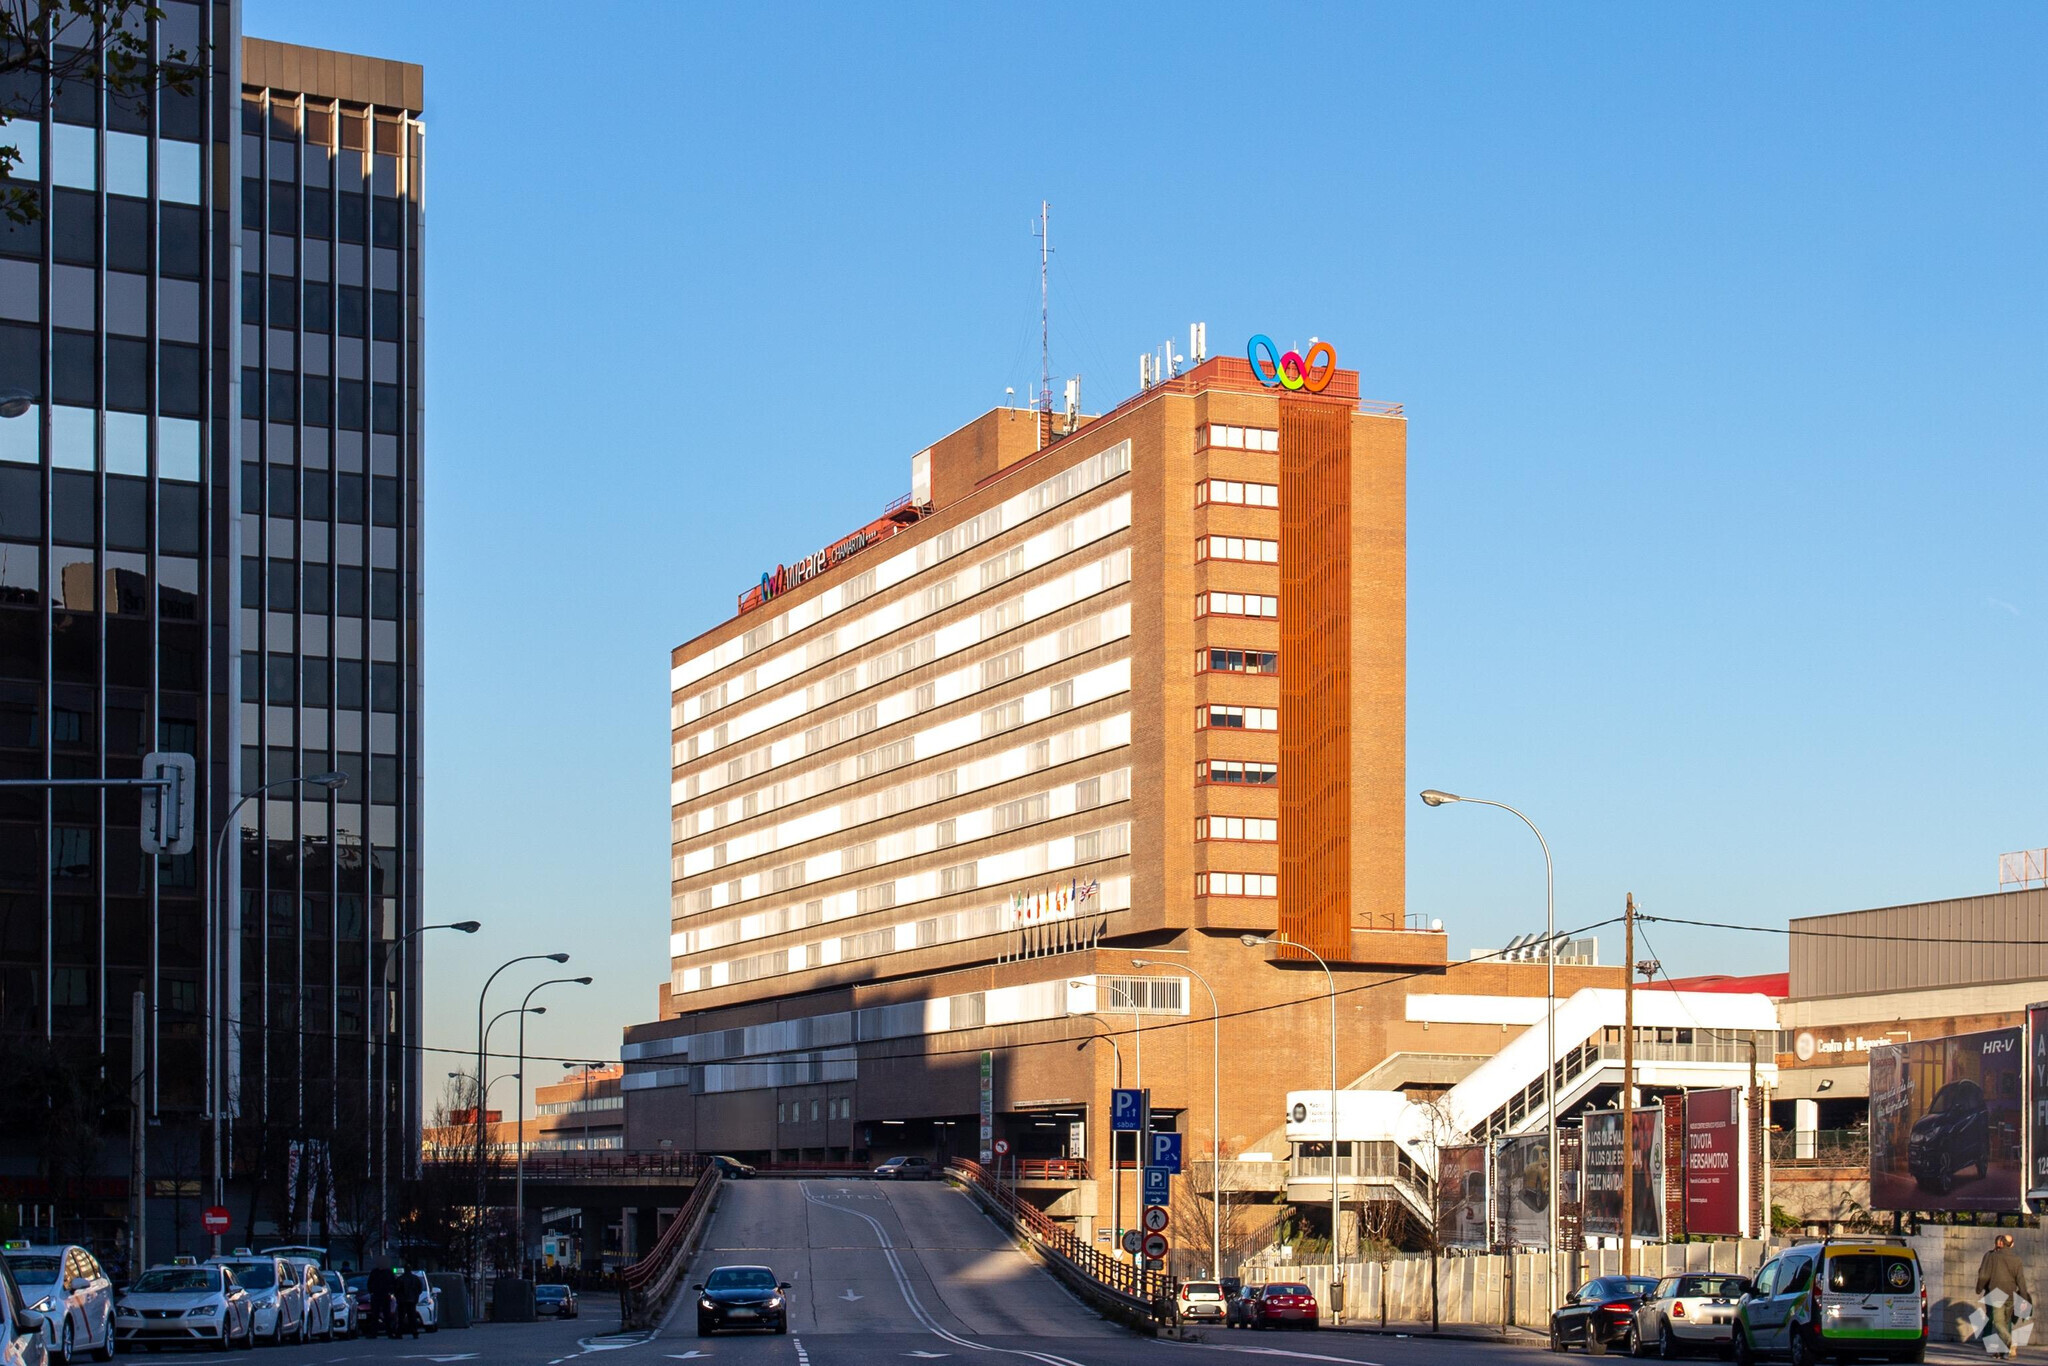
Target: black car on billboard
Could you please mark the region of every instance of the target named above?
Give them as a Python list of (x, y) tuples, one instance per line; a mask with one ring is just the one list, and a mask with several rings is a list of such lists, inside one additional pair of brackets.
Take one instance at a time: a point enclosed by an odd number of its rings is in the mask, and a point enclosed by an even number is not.
[(1952, 1190), (1958, 1171), (1974, 1166), (1980, 1179), (1988, 1174), (1991, 1147), (1990, 1116), (1983, 1091), (1976, 1082), (1965, 1079), (1950, 1082), (1938, 1092), (1927, 1113), (1913, 1124), (1908, 1139), (1907, 1167), (1919, 1186), (1941, 1195)]

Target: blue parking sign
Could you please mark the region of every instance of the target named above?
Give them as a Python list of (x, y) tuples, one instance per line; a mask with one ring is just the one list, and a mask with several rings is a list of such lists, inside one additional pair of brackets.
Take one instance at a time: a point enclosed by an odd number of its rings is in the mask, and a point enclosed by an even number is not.
[(1147, 1155), (1147, 1168), (1161, 1168), (1176, 1174), (1182, 1170), (1182, 1137), (1179, 1133), (1156, 1132), (1151, 1135), (1151, 1150)]
[(1143, 1175), (1143, 1204), (1147, 1206), (1158, 1206), (1165, 1207), (1170, 1205), (1170, 1185), (1172, 1172), (1162, 1167), (1147, 1166)]
[(1144, 1090), (1135, 1088), (1121, 1088), (1112, 1090), (1112, 1104), (1111, 1127), (1113, 1132), (1128, 1131), (1136, 1132), (1142, 1128), (1144, 1109)]

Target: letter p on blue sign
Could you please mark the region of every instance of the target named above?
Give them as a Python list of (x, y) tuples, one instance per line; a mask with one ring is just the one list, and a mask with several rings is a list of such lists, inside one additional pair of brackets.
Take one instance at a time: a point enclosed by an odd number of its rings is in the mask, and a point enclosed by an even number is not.
[(1177, 1133), (1156, 1133), (1151, 1134), (1151, 1150), (1148, 1156), (1147, 1165), (1164, 1169), (1178, 1175), (1182, 1170), (1182, 1136)]
[(1143, 1090), (1135, 1088), (1113, 1089), (1111, 1125), (1113, 1131), (1138, 1131), (1142, 1128), (1143, 1112)]

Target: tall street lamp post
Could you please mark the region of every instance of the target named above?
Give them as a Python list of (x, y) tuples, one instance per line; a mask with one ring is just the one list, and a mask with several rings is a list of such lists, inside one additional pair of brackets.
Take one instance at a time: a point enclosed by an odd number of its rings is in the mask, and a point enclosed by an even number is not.
[[(1114, 1238), (1121, 1238), (1123, 1231), (1121, 1224), (1121, 1181), (1120, 1158), (1113, 1118), (1109, 1132), (1110, 1148), (1110, 1173), (1112, 1192)], [(1114, 1036), (1109, 1034), (1096, 1034), (1076, 1045), (1076, 1052), (1099, 1040), (1108, 1043), (1112, 1049), (1114, 1060), (1114, 1089), (1122, 1089), (1121, 1051)], [(1112, 1246), (1112, 1259), (1119, 1248)], [(1074, 982), (1070, 986), (1082, 986), (1086, 983)]]
[(1212, 1158), (1212, 1278), (1221, 1283), (1220, 1230), (1221, 1187), (1220, 1174), (1220, 1007), (1212, 986), (1200, 972), (1187, 965), (1140, 958), (1132, 959), (1133, 968), (1158, 967), (1187, 972), (1203, 985), (1212, 1002), (1212, 1101), (1211, 1124)]
[(519, 1025), (518, 1068), (522, 1080), (518, 1089), (516, 1139), (515, 1188), (515, 1233), (519, 1250), (520, 1274), (525, 1276), (528, 1259), (523, 1216), (524, 1105), (526, 1095), (523, 1080), (525, 1056), (524, 1048), (525, 1008), (539, 990), (551, 985), (564, 984), (590, 985), (593, 979), (587, 976), (577, 978), (549, 979), (533, 986), (523, 999)]
[[(227, 1042), (239, 1023), (239, 1002), (224, 1000), (229, 946), (239, 944), (240, 918), (226, 914), (222, 850), (242, 806), (266, 793), (303, 784), (331, 792), (348, 783), (347, 773), (336, 770), (273, 781), (239, 797), (229, 808), (216, 833), (210, 855), (208, 910), (205, 938), (208, 1040), (204, 1090), (211, 1121), (211, 1171), (212, 1203), (217, 1206), (225, 1204), (225, 1166), (223, 1160), (223, 1120)], [(221, 1255), (221, 1234), (213, 1235), (213, 1256)], [(222, 935), (222, 925), (226, 925), (231, 933)]]
[(1559, 1289), (1558, 1271), (1559, 1261), (1558, 1208), (1560, 1193), (1555, 1084), (1557, 1068), (1555, 958), (1554, 868), (1547, 841), (1538, 827), (1524, 813), (1502, 802), (1460, 796), (1431, 788), (1420, 793), (1421, 800), (1431, 808), (1461, 802), (1499, 808), (1519, 818), (1536, 836), (1542, 849), (1546, 870), (1546, 1060), (1544, 1073), (1548, 1182), (1549, 1297), (1552, 1308), (1558, 1303)]
[(486, 1069), (486, 1043), (485, 1004), (489, 990), (498, 975), (510, 967), (525, 961), (549, 961), (559, 964), (570, 961), (568, 952), (521, 955), (501, 964), (487, 979), (479, 995), (478, 1013), (477, 1076), (479, 1080), (479, 1096), (476, 1108), (477, 1197), (476, 1216), (477, 1237), (471, 1250), (471, 1289), (473, 1314), (480, 1319), (482, 1307), (481, 1288), (481, 1236), (485, 1195), (485, 1178), (483, 1160), (485, 1145), (484, 1107), (481, 1101)]
[(1339, 1252), (1341, 1237), (1341, 1194), (1338, 1178), (1338, 1073), (1337, 1062), (1338, 1008), (1333, 976), (1327, 962), (1315, 950), (1292, 940), (1284, 931), (1270, 936), (1242, 935), (1239, 941), (1246, 947), (1273, 945), (1296, 949), (1310, 955), (1325, 971), (1330, 1007), (1330, 1092), (1329, 1096), (1331, 1213), (1330, 1280), (1333, 1323), (1340, 1320), (1339, 1304), (1341, 1287)]
[(379, 1214), (377, 1244), (380, 1259), (388, 1253), (389, 1223), (389, 1134), (390, 1106), (388, 1102), (388, 1013), (383, 999), (390, 986), (393, 951), (402, 952), (412, 939), (430, 930), (449, 929), (472, 935), (482, 927), (479, 921), (468, 920), (421, 926), (406, 932), (388, 944), (379, 941), (380, 963), (377, 994), (373, 998), (373, 1007), (378, 1012), (374, 1025), (378, 1056), (379, 1094), (378, 1148)]

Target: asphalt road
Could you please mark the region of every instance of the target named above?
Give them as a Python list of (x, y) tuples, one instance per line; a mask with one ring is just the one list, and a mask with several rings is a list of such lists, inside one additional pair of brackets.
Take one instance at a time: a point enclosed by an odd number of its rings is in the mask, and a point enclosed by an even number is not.
[(518, 1366), (554, 1366), (603, 1354), (607, 1366), (664, 1366), (673, 1359), (715, 1366), (958, 1366), (1182, 1366), (1225, 1366), (1229, 1357), (1267, 1358), (1269, 1366), (1322, 1362), (1351, 1366), (1434, 1366), (1483, 1354), (1508, 1366), (1535, 1366), (1541, 1346), (1383, 1337), (1344, 1332), (1254, 1333), (1208, 1330), (1205, 1341), (1184, 1343), (1149, 1339), (1105, 1321), (1023, 1255), (968, 1197), (942, 1183), (759, 1180), (726, 1185), (700, 1254), (684, 1278), (686, 1288), (721, 1264), (766, 1264), (792, 1284), (790, 1334), (736, 1333), (696, 1337), (692, 1297), (685, 1293), (668, 1323), (653, 1333), (619, 1334), (615, 1306), (602, 1295), (585, 1298), (581, 1320), (449, 1330), (416, 1340), (337, 1343), (181, 1358), (188, 1362), (307, 1366), (360, 1362), (478, 1362)]

